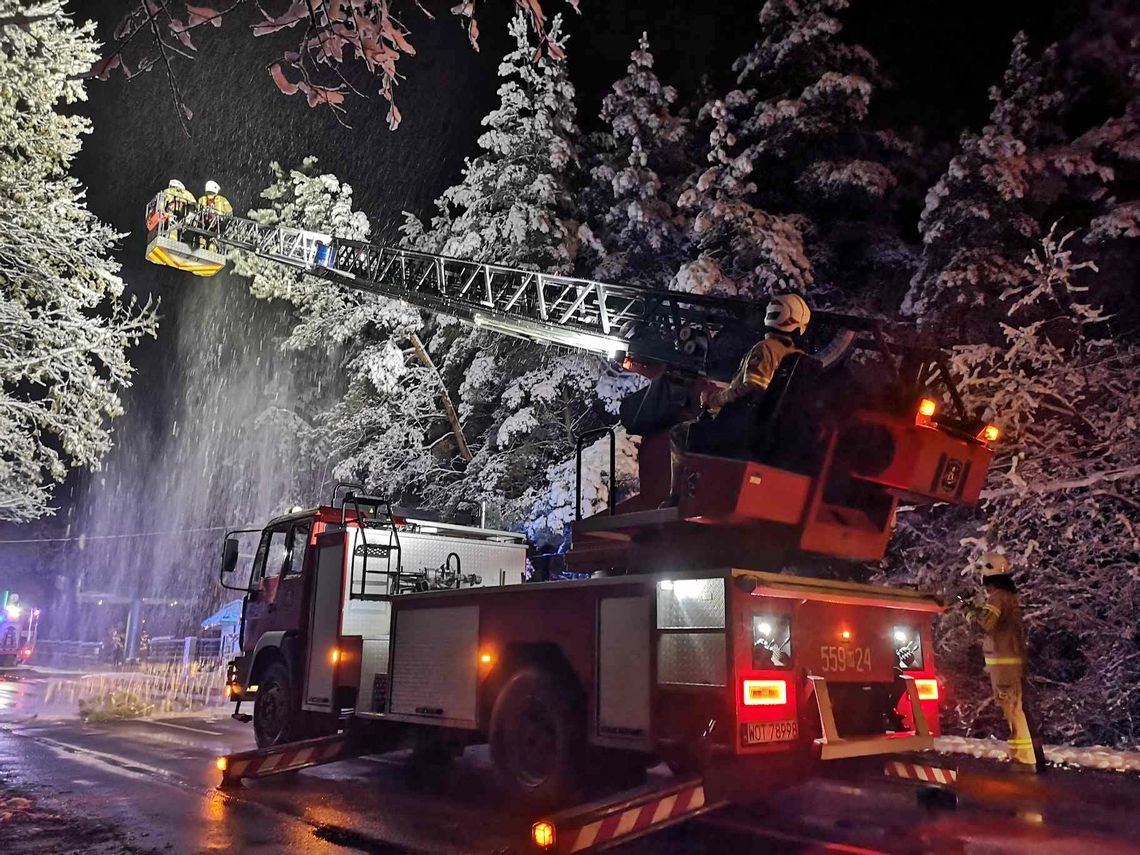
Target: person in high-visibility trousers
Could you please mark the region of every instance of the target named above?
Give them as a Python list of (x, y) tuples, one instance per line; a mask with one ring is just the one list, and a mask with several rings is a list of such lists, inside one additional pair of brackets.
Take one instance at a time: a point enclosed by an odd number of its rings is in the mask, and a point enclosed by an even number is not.
[[(233, 213), (232, 205), (227, 198), (220, 194), (220, 187), (216, 181), (208, 180), (205, 185), (205, 194), (198, 199), (198, 205), (204, 210), (206, 219), (205, 223), (207, 228), (213, 228), (217, 221), (217, 214), (229, 216)], [(199, 239), (201, 246), (215, 252), (218, 248), (217, 243), (212, 239), (208, 241), (203, 237)]]
[(983, 652), (994, 695), (1010, 728), (1009, 757), (1017, 771), (1035, 772), (1043, 767), (1044, 756), (1025, 707), (1025, 671), (1027, 648), (1020, 604), (1007, 557), (998, 553), (988, 553), (981, 558), (983, 584), (987, 600), (981, 607), (977, 622), (984, 633)]

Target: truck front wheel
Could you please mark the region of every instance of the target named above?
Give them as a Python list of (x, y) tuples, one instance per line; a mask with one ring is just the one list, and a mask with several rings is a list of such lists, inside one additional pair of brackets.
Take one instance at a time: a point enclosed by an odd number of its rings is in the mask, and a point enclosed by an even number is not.
[(257, 748), (265, 748), (295, 740), (301, 715), (295, 700), (290, 673), (286, 664), (279, 660), (271, 663), (261, 678), (254, 705), (253, 720)]
[(529, 667), (520, 670), (508, 678), (498, 695), (492, 712), (490, 730), (490, 751), (501, 783), (510, 796), (535, 809), (541, 810), (567, 803), (577, 795), (581, 785), (581, 761), (584, 744), (582, 721), (572, 694), (563, 683), (545, 670)]

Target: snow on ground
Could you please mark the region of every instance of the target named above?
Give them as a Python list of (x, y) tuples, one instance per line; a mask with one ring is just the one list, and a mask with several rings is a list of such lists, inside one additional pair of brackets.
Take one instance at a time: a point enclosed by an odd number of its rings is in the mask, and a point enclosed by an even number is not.
[[(1060, 746), (1044, 746), (1046, 760), (1052, 763), (1076, 767), (1124, 772), (1140, 772), (1140, 752), (1123, 751), (1101, 746), (1082, 747)], [(1007, 745), (1004, 740), (969, 738), (953, 736), (936, 737), (935, 750), (945, 753), (966, 754), (977, 758), (1004, 761), (1007, 757)]]

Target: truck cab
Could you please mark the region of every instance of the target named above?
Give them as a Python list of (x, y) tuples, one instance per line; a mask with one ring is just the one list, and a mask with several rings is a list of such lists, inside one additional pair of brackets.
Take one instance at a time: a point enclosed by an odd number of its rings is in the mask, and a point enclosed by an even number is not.
[[(271, 520), (261, 532), (233, 532), (258, 535), (243, 603), (240, 655), (228, 666), (228, 696), (239, 704), (256, 700), (253, 719), (259, 747), (337, 731), (343, 718), (369, 702), (362, 694), (359, 668), (364, 664), (385, 660), (391, 636), (389, 597), (410, 591), (522, 583), (526, 565), (526, 541), (518, 534), (395, 515), (383, 500), (351, 495), (340, 503), (296, 510)], [(237, 557), (237, 539), (228, 536), (222, 581), (226, 588)], [(327, 559), (329, 543), (340, 546), (335, 563)]]

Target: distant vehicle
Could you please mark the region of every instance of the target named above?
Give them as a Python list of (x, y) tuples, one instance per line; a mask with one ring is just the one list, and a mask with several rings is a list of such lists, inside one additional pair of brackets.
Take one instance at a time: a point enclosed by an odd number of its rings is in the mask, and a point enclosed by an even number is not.
[(5, 591), (0, 609), (0, 667), (14, 667), (27, 661), (34, 653), (40, 614), (40, 609), (30, 607), (22, 603), (18, 594)]

